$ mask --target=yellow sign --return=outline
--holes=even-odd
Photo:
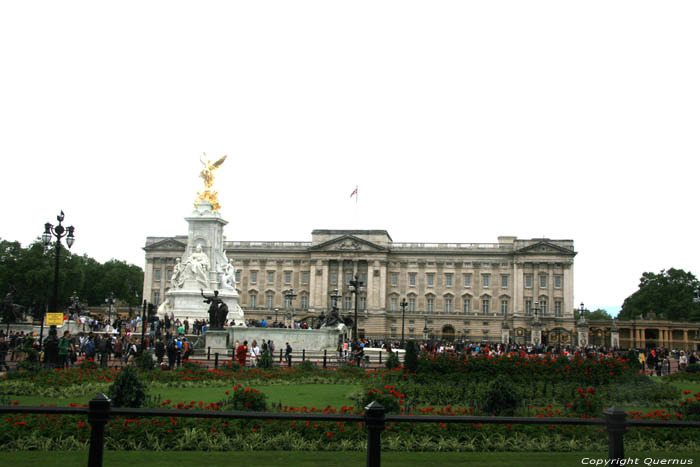
[[[55,325],[58,326],[62,326],[63,324],[63,314],[61,313],[46,313],[46,325],[49,326]]]

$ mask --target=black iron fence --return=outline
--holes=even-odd
[[[343,422],[363,422],[367,432],[367,451],[366,466],[371,467],[379,467],[381,463],[381,435],[388,423],[434,423],[521,424],[571,425],[591,425],[604,426],[608,434],[609,458],[613,466],[625,458],[624,449],[624,435],[629,427],[651,427],[700,428],[700,421],[684,421],[628,420],[625,412],[613,406],[604,412],[605,418],[557,418],[458,416],[387,416],[385,408],[375,401],[366,406],[364,415],[343,415],[261,412],[223,411],[176,411],[165,409],[114,408],[105,394],[99,394],[89,402],[88,407],[52,407],[0,406],[0,413],[17,414],[41,414],[86,415],[91,427],[88,467],[101,467],[103,462],[105,425],[112,416],[211,418],[270,420],[274,419]]]

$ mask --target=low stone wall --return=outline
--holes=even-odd
[[[228,343],[229,349],[234,347],[237,340],[240,344],[247,340],[249,348],[253,340],[257,341],[259,347],[262,347],[262,341],[272,340],[274,343],[275,351],[284,350],[288,342],[294,351],[299,351],[303,350],[312,351],[327,350],[336,351],[337,348],[340,331],[332,329],[309,330],[299,329],[271,328],[249,327],[231,327],[224,329],[228,334]],[[218,345],[220,340],[216,339]],[[218,347],[217,344],[211,347]]]

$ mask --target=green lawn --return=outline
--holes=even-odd
[[[321,465],[325,467],[345,467],[366,465],[366,452],[249,452],[190,452],[110,451],[105,453],[104,466],[137,466],[205,465],[209,467],[232,466],[236,467],[274,465],[309,467]],[[539,467],[545,465],[550,465],[559,467],[580,466],[584,458],[593,459],[605,459],[608,453],[488,453],[420,452],[416,453],[384,452],[382,456],[382,465],[386,467],[410,466],[423,467],[437,465],[444,467],[481,467],[503,467],[508,466]],[[88,456],[87,451],[64,452],[46,452],[25,451],[21,452],[0,452],[0,465],[11,465],[15,467],[31,467],[39,465],[85,466]],[[647,452],[643,453],[626,453],[626,457],[639,458],[637,465],[644,465],[644,459],[693,459],[695,464],[700,458],[700,454],[693,452]]]
[[[282,403],[282,405],[315,407],[322,408],[328,405],[339,408],[345,405],[351,405],[355,403],[346,396],[360,389],[361,385],[321,384],[300,384],[296,385],[280,385],[254,386],[268,396],[268,403]],[[219,401],[226,397],[225,393],[227,389],[231,390],[233,386],[189,388],[160,388],[152,390],[149,394],[159,397],[161,401],[168,400],[179,402],[202,401],[206,404]],[[11,401],[17,401],[22,405],[47,405],[66,406],[71,403],[86,404],[92,396],[67,399],[60,399],[30,396],[10,396]]]

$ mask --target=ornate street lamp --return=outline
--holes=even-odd
[[[285,297],[285,308],[289,310],[290,321],[290,325],[293,329],[294,325],[293,314],[293,300],[298,296],[294,292],[293,288],[289,288],[291,289],[284,290],[283,293]]]
[[[430,331],[430,330],[427,326],[427,319],[428,318],[424,317],[424,327],[422,333],[423,331],[423,338],[427,343]]]
[[[406,308],[408,305],[408,303],[404,297],[400,303],[399,305],[401,306],[402,312],[402,323],[401,344],[401,348],[404,348],[404,330],[405,314]]]
[[[105,301],[109,306],[108,317],[108,321],[111,327],[112,320],[111,322],[112,307],[115,302],[115,297],[113,292],[110,292],[110,294],[105,300]]]
[[[73,226],[63,227],[62,222],[64,219],[64,214],[62,210],[57,217],[58,225],[54,226],[50,223],[45,223],[45,230],[41,237],[45,247],[51,243],[52,238],[56,237],[55,248],[55,266],[54,273],[53,294],[50,300],[49,309],[51,313],[56,313],[58,296],[59,264],[61,245],[61,239],[66,236],[66,244],[70,250],[75,240]],[[43,314],[40,332],[40,349],[42,345],[43,333],[43,323],[45,320],[45,313]]]
[[[331,309],[336,312],[338,311],[338,305],[337,307],[338,302],[342,297],[337,288],[336,288],[330,296],[331,300]]]
[[[359,294],[364,290],[364,283],[358,279],[360,277],[356,274],[354,280],[349,280],[349,291],[355,295],[355,305],[353,327],[353,341],[358,342],[357,328],[358,314],[358,298]]]

